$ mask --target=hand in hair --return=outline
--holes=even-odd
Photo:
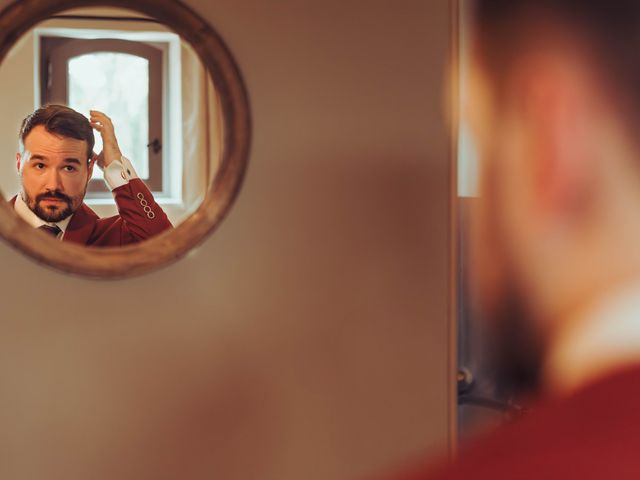
[[[119,161],[122,155],[117,140],[113,124],[110,118],[100,111],[90,110],[90,123],[93,128],[100,133],[103,143],[103,149],[101,153],[95,156],[94,160],[102,170],[106,167],[115,160]]]

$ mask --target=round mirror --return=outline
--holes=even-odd
[[[250,118],[247,94],[239,70],[227,47],[211,26],[178,1],[154,2],[147,0],[127,2],[126,9],[119,6],[122,2],[80,1],[65,2],[63,10],[45,0],[20,0],[0,12],[0,85],[5,92],[12,92],[0,120],[1,148],[6,161],[0,164],[0,189],[5,201],[0,201],[0,235],[34,259],[68,272],[102,278],[114,278],[139,274],[166,264],[184,255],[217,227],[237,196],[247,164],[250,138]]]

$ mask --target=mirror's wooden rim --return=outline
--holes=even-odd
[[[239,191],[248,162],[251,131],[250,111],[248,97],[240,72],[229,50],[214,29],[195,12],[177,0],[71,0],[64,2],[52,2],[48,0],[17,0],[0,12],[0,63],[23,34],[51,16],[75,7],[119,7],[139,12],[156,19],[175,31],[191,44],[209,73],[219,93],[223,120],[224,137],[220,167],[207,192],[205,199],[196,212],[173,230],[139,244],[117,248],[92,248],[56,241],[37,231],[18,218],[7,201],[0,194],[0,235],[11,244],[37,261],[74,274],[99,278],[122,278],[141,274],[168,264],[183,256],[215,230],[227,213]]]

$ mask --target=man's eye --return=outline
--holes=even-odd
[[[64,170],[68,172],[72,172],[76,171],[76,168],[73,166],[68,165],[64,167]]]
[[[43,169],[45,168],[45,164],[40,162],[39,162],[35,164],[35,168],[39,169]]]

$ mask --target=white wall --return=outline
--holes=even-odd
[[[7,198],[16,194],[19,189],[20,184],[16,169],[16,153],[18,149],[18,135],[21,121],[34,107],[34,97],[33,34],[28,34],[20,39],[0,67],[0,91],[2,91],[2,115],[0,115],[0,189]]]
[[[447,0],[282,0],[275,2],[252,0],[187,1],[216,27],[234,51],[246,78],[252,101],[255,133],[250,168],[240,198],[221,228],[188,258],[152,274],[126,281],[90,281],[49,270],[0,242],[0,260],[5,273],[0,343],[0,478],[185,479],[196,478],[281,480],[362,478],[397,466],[419,454],[445,449],[448,439],[447,354],[448,256],[449,162],[448,141],[442,113],[442,82],[449,42]],[[23,94],[20,84],[2,94],[5,103]]]

